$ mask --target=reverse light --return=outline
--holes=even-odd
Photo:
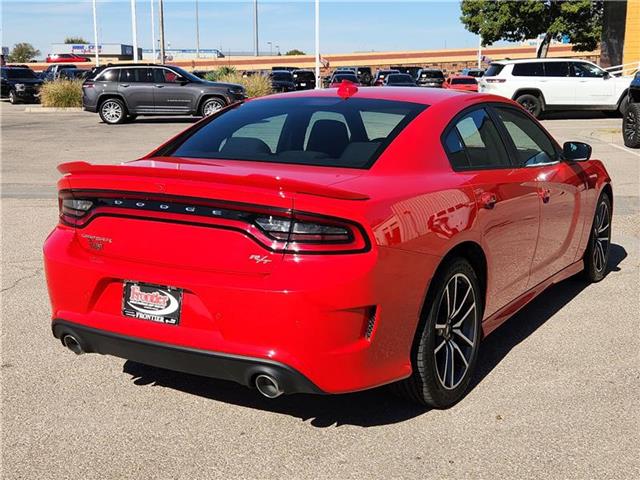
[[[60,198],[60,215],[70,215],[74,217],[81,217],[87,214],[89,210],[93,207],[93,202],[89,200],[81,200],[70,198]]]
[[[276,240],[299,243],[334,244],[341,244],[352,240],[353,236],[349,228],[345,226],[340,226],[299,221],[294,219],[289,219],[270,217],[257,217],[254,222],[268,235]]]

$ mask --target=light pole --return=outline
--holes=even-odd
[[[166,56],[165,53],[165,46],[164,23],[164,19],[163,0],[159,0],[159,18],[160,26],[159,24],[160,32],[160,63],[164,65]]]
[[[131,0],[131,10],[132,26],[133,48],[133,59],[136,63],[139,61],[138,52],[137,31],[136,12],[136,0]]]
[[[93,16],[94,38],[94,45],[95,63],[95,67],[99,66],[99,55],[98,38],[97,19],[96,4],[96,0],[93,0]]]
[[[198,0],[195,0],[195,4],[196,24],[196,58],[200,58],[200,42],[199,21],[199,9]]]
[[[280,47],[279,45],[275,45],[276,53],[276,55],[280,56]]]
[[[479,69],[481,68],[482,58],[482,38],[480,34],[479,39],[477,57],[477,68]]]
[[[155,62],[156,60],[156,50],[155,27],[155,21],[154,4],[155,0],[150,0],[151,16],[151,26],[152,48],[152,56],[153,60],[151,61]]]
[[[258,28],[258,0],[254,0],[254,54],[256,57],[259,56],[259,51]]]
[[[320,44],[319,21],[320,10],[319,7],[319,0],[315,0],[315,63],[316,89],[321,88],[320,67]]]
[[[267,42],[268,47],[269,45],[270,56],[274,55],[273,54],[273,46],[272,42]]]

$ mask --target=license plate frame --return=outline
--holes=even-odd
[[[183,299],[183,289],[170,286],[160,285],[144,282],[129,280],[123,281],[122,306],[121,312],[123,316],[168,325],[176,326],[180,324]]]

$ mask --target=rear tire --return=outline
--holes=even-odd
[[[611,201],[607,193],[603,193],[598,200],[596,207],[594,218],[588,243],[583,259],[584,263],[584,274],[587,280],[591,282],[600,282],[606,275],[610,249],[611,228],[612,216]]]
[[[419,325],[412,354],[412,376],[394,385],[395,392],[414,402],[440,409],[452,406],[465,395],[476,365],[481,333],[480,327],[483,309],[483,298],[476,273],[468,261],[462,258],[456,258],[447,263],[432,281],[434,291],[430,292],[425,307],[424,318]]]
[[[126,107],[123,101],[117,98],[109,98],[100,105],[99,112],[100,117],[104,123],[111,125],[124,123],[127,119],[127,112]]]
[[[515,101],[519,104],[536,118],[539,118],[542,112],[542,103],[541,99],[537,96],[529,94],[525,94],[517,97]]]
[[[622,129],[623,133],[623,138],[625,146],[632,148],[640,148],[640,103],[634,103],[629,105],[625,114],[623,121],[623,125]]]
[[[620,115],[624,117],[629,107],[630,103],[629,94],[626,94],[622,100],[620,102],[618,107],[618,111]]]
[[[9,102],[14,105],[18,103],[19,103],[17,96],[14,90],[11,90],[9,93]]]

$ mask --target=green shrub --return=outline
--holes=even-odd
[[[221,77],[237,73],[236,72],[236,68],[232,66],[224,66],[209,72],[205,75],[205,79],[209,81],[220,81]]]
[[[221,76],[217,81],[242,85],[245,89],[248,96],[252,98],[257,97],[265,96],[272,93],[272,87],[270,78],[267,76],[258,74],[246,77],[244,77],[238,73],[234,72]]]
[[[46,82],[41,86],[40,95],[41,104],[45,107],[82,107],[82,80],[70,80],[62,79],[50,82]]]

